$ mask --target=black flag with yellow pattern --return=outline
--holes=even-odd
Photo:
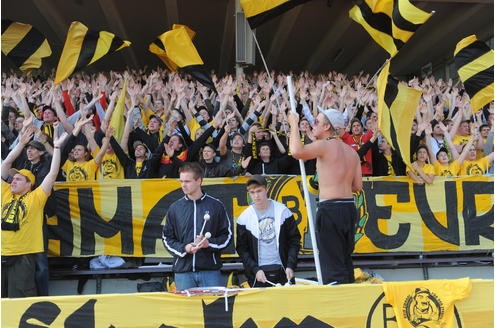
[[[390,144],[392,148],[400,152],[402,159],[407,166],[411,167],[410,156],[410,145],[411,131],[417,107],[419,103],[422,92],[407,86],[394,78],[389,74],[390,64],[390,60],[382,70],[377,79],[378,127],[382,134]]]
[[[261,25],[267,21],[284,13],[297,6],[311,0],[241,0],[240,3],[243,9],[246,18],[251,28],[254,29]]]
[[[2,19],[2,26],[1,45],[2,53],[6,55],[20,70],[25,71],[40,68],[42,64],[42,59],[51,55],[51,49],[46,37],[31,25],[13,21],[6,19]]]
[[[130,45],[130,41],[125,41],[111,33],[106,31],[96,31],[90,30],[81,22],[73,21],[69,29],[61,56],[58,65],[54,84],[57,84],[69,77],[73,72],[83,68],[93,63],[106,55],[120,50]]]
[[[478,41],[475,35],[471,35],[458,42],[454,52],[454,61],[457,71],[466,91],[470,97],[472,112],[474,113],[489,103],[494,100],[494,52],[484,42]]]
[[[431,13],[427,13],[411,4],[408,0],[360,0],[357,5],[353,6],[349,12],[349,16],[363,27],[377,43],[389,53],[391,57],[395,56],[400,48],[412,37],[417,29],[431,17]]]
[[[149,51],[157,55],[171,71],[180,71],[188,74],[201,83],[216,92],[216,89],[210,75],[204,69],[204,63],[192,41],[195,35],[195,31],[184,25],[174,24],[172,29],[158,36],[149,46]]]

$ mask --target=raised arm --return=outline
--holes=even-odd
[[[225,130],[219,141],[219,150],[220,156],[225,156],[228,150],[227,143],[229,139],[230,130],[231,130],[229,125],[227,124],[224,129],[226,129]]]
[[[67,137],[69,135],[65,131],[59,138],[57,129],[55,129],[54,136],[54,149],[50,169],[48,173],[43,180],[41,184],[42,189],[46,194],[50,194],[54,183],[57,177],[59,171],[61,158],[61,146]]]
[[[20,137],[19,142],[2,162],[1,167],[1,175],[2,179],[6,180],[9,176],[9,170],[11,169],[14,162],[19,156],[27,144],[31,139],[34,133],[35,127],[31,125],[22,133]]]
[[[102,146],[100,150],[94,159],[95,163],[99,165],[101,163],[102,159],[105,154],[109,144],[111,138],[113,134],[113,127],[108,127],[106,131],[105,136],[102,141]]]

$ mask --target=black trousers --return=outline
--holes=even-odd
[[[328,284],[334,282],[341,284],[350,283],[354,283],[354,270],[351,255],[354,250],[355,225],[357,218],[357,212],[353,198],[345,199],[337,199],[327,200],[319,203],[316,215],[316,223],[315,231],[323,280],[323,284]]]

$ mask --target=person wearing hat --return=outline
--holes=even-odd
[[[269,198],[266,178],[260,175],[252,175],[246,184],[248,194],[252,200],[252,204],[242,212],[237,221],[237,242],[236,250],[243,263],[246,276],[251,287],[268,287],[278,283],[283,285],[289,281],[294,284],[294,272],[296,268],[301,236],[292,212],[283,204]]]
[[[35,276],[36,260],[36,254],[44,251],[43,232],[42,228],[43,222],[43,209],[56,179],[60,164],[60,148],[66,137],[66,133],[59,137],[54,133],[54,151],[49,171],[38,188],[33,188],[35,184],[35,175],[27,169],[15,170],[10,185],[6,182],[14,160],[19,154],[32,135],[32,130],[27,130],[21,137],[21,142],[13,150],[2,163],[1,167],[2,183],[2,243],[1,247],[2,263],[1,271],[2,297],[26,297],[37,296]]]
[[[340,111],[333,109],[326,109],[319,112],[314,123],[313,134],[316,140],[309,144],[305,145],[301,142],[298,125],[299,116],[291,111],[289,116],[290,130],[290,151],[294,157],[303,160],[317,158],[316,166],[319,188],[319,201],[315,224],[316,228],[315,232],[324,285],[334,282],[341,283],[354,283],[354,273],[351,255],[354,249],[355,224],[357,219],[357,212],[354,200],[353,193],[362,189],[361,163],[357,152],[339,139],[341,129],[345,127],[344,117]]]
[[[159,160],[159,156],[152,155],[147,145],[140,140],[138,140],[133,143],[134,157],[132,158],[126,154],[116,139],[112,137],[110,143],[120,163],[124,169],[125,178],[130,179],[140,179],[155,178]]]
[[[45,145],[37,140],[29,140],[27,136],[32,135],[28,133],[24,137],[20,138],[19,143],[21,151],[15,148],[12,152],[12,157],[15,161],[13,165],[16,168],[20,170],[27,170],[32,173],[35,178],[32,190],[36,189],[41,183],[49,172],[51,163],[50,159],[47,158]],[[46,252],[41,252],[36,254],[36,274],[37,296],[48,296],[48,287],[49,279],[48,260]],[[47,246],[46,233],[46,229],[45,222],[43,222],[44,234],[44,242]],[[21,150],[25,148],[25,152]]]
[[[24,147],[25,151],[21,153],[14,163],[13,166],[19,169],[27,169],[32,172],[35,176],[35,183],[34,188],[38,187],[43,179],[49,171],[50,167],[50,158],[47,154],[47,151],[44,144],[39,141],[35,140],[30,140]]]

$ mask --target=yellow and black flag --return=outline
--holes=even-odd
[[[410,157],[410,143],[411,131],[417,107],[419,103],[422,92],[413,88],[407,86],[389,75],[390,62],[388,62],[379,75],[377,81],[378,113],[378,126],[382,134],[393,148],[400,153],[403,160],[406,165],[411,166]]]
[[[478,41],[475,35],[471,35],[458,42],[454,52],[454,61],[457,71],[466,91],[470,97],[472,112],[474,113],[489,103],[494,100],[494,52],[484,42]]]
[[[400,48],[409,40],[418,28],[430,18],[432,14],[425,12],[411,4],[408,0],[360,0],[357,5],[353,6],[349,12],[349,16],[363,27],[377,43],[389,53],[391,57],[395,56]]]
[[[192,41],[196,33],[185,25],[174,24],[172,29],[158,36],[156,40],[151,43],[149,47],[149,51],[157,55],[166,65],[172,71],[180,71],[188,74],[201,83],[216,92],[216,89],[210,75],[205,70],[203,66],[204,64],[199,54]]]
[[[6,55],[20,70],[25,71],[40,68],[42,63],[42,59],[51,55],[51,48],[46,38],[36,29],[30,25],[12,21],[7,19],[2,19],[2,26],[1,45],[2,53]]]
[[[267,21],[284,13],[297,6],[311,0],[241,0],[240,3],[243,9],[246,18],[251,28],[254,29],[261,25]]]
[[[58,65],[54,84],[57,84],[69,77],[73,72],[89,65],[106,55],[120,50],[130,45],[130,41],[125,41],[111,33],[106,31],[94,31],[90,30],[81,22],[73,21],[69,29],[61,56]]]

